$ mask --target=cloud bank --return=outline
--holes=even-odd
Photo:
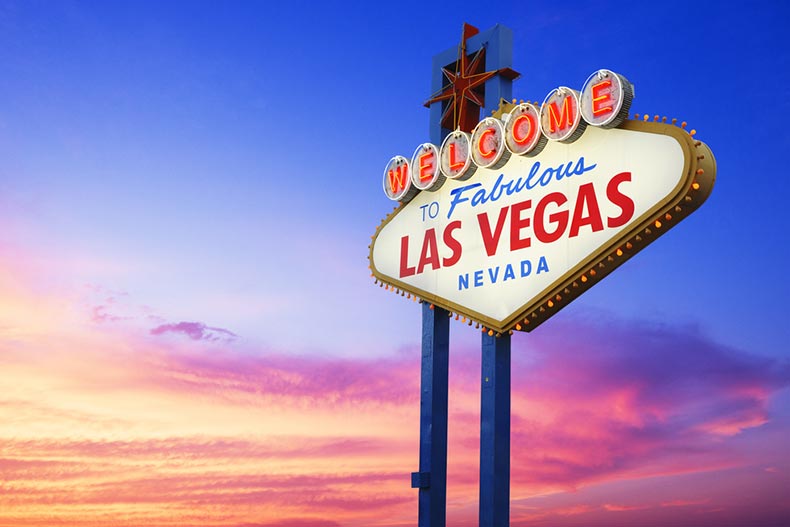
[[[55,520],[76,526],[141,525],[356,527],[413,525],[416,520],[416,492],[409,486],[409,473],[417,468],[420,352],[417,345],[382,356],[343,358],[248,346],[231,332],[202,322],[161,323],[152,329],[123,321],[91,320],[92,310],[86,309],[83,322],[75,321],[62,298],[23,288],[17,281],[0,281],[3,305],[20,307],[0,330],[0,481],[0,525],[51,525]],[[730,519],[766,527],[780,524],[790,516],[783,490],[790,482],[790,465],[785,452],[789,418],[775,404],[788,396],[788,362],[749,354],[713,341],[696,328],[593,317],[552,321],[533,334],[513,337],[512,470],[512,525],[729,525]],[[448,515],[453,526],[476,526],[479,411],[479,335],[469,332],[451,351]]]

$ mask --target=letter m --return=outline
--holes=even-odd
[[[551,101],[549,104],[549,118],[550,132],[555,133],[558,129],[563,130],[573,125],[574,116],[571,101],[573,94],[568,94],[563,100],[561,112],[558,108],[556,101]]]

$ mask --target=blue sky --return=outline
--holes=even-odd
[[[782,3],[734,4],[730,10],[704,3],[663,3],[660,10],[638,5],[572,3],[527,11],[518,3],[492,9],[469,6],[452,11],[412,4],[268,5],[252,2],[139,4],[134,2],[45,4],[4,2],[0,11],[3,109],[0,178],[6,210],[18,208],[33,243],[43,243],[65,256],[83,251],[104,262],[104,269],[86,269],[84,281],[107,272],[115,287],[176,317],[203,316],[230,294],[247,304],[221,316],[221,323],[253,338],[272,339],[272,333],[294,333],[310,307],[345,337],[362,334],[366,342],[400,340],[404,325],[415,324],[417,308],[387,299],[368,284],[364,268],[366,240],[390,205],[379,190],[381,169],[391,155],[407,153],[427,138],[428,112],[421,105],[429,94],[431,55],[456,44],[464,20],[486,29],[498,21],[515,30],[514,66],[523,76],[514,83],[514,97],[539,100],[556,85],[581,86],[589,72],[604,66],[626,75],[637,87],[633,111],[685,119],[712,148],[719,166],[715,192],[701,210],[569,309],[600,308],[620,315],[686,321],[721,339],[765,354],[789,337],[778,300],[789,293],[781,269],[788,183],[781,175],[781,153],[789,144],[783,121],[788,112],[788,55],[783,33],[789,10]],[[342,339],[307,339],[310,344],[342,353]],[[314,241],[319,261],[307,261]]]

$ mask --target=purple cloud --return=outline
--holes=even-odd
[[[223,340],[232,340],[236,338],[236,334],[224,328],[210,327],[200,322],[187,322],[183,321],[175,324],[162,324],[150,330],[150,334],[158,336],[167,333],[181,333],[193,340],[201,340],[213,342]]]
[[[104,305],[97,305],[92,308],[91,313],[91,319],[94,323],[115,322],[123,320],[127,318],[115,315],[109,312],[108,311],[108,306]]]

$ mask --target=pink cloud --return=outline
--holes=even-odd
[[[660,505],[663,507],[685,507],[695,505],[701,505],[709,503],[710,499],[691,500],[677,499],[672,501],[662,502]]]
[[[112,459],[118,455],[128,460],[142,459],[157,460],[181,458],[186,460],[205,458],[233,460],[268,459],[333,458],[331,457],[381,455],[404,447],[399,442],[377,437],[333,437],[309,438],[269,436],[264,440],[204,437],[181,437],[139,440],[69,440],[63,439],[5,440],[0,448],[0,455],[17,456],[23,460],[19,466],[34,462],[36,458],[47,459],[69,457],[81,458],[85,457]],[[7,471],[17,462],[12,459],[0,459]]]
[[[751,357],[716,345],[700,336],[666,328],[660,332],[635,332],[625,325],[603,328],[576,326],[574,333],[561,328],[550,340],[545,336],[529,350],[521,349],[521,341],[514,342],[514,394],[514,403],[512,432],[514,484],[529,488],[546,485],[570,488],[629,473],[677,471],[687,461],[695,458],[699,468],[721,467],[729,463],[719,441],[725,422],[729,436],[768,423],[767,405],[771,394],[787,384],[784,364]],[[310,400],[322,406],[338,405],[343,408],[362,403],[401,405],[417,404],[419,374],[417,361],[401,356],[373,360],[291,356],[272,354],[253,355],[213,350],[208,353],[172,354],[157,383],[168,390],[228,394],[235,392],[278,397],[281,402]],[[476,393],[478,362],[474,349],[455,350],[452,365],[451,426],[457,461],[464,469],[457,481],[472,485],[477,475],[467,469],[476,462],[478,416]],[[661,358],[646,354],[650,368],[633,359],[633,348],[643,350],[650,346],[661,347]],[[703,374],[710,364],[717,368],[712,377]],[[664,362],[675,363],[670,380]],[[628,376],[622,362],[634,364]],[[567,334],[577,334],[576,342],[568,342]],[[731,375],[732,371],[744,371],[744,376]]]
[[[642,510],[649,507],[644,505],[636,505],[614,504],[607,503],[602,506],[602,508],[607,511],[618,512],[627,511]]]
[[[341,524],[334,521],[328,520],[297,518],[285,518],[275,521],[263,523],[248,523],[238,524],[231,527],[341,527]]]
[[[156,359],[159,364],[156,380],[158,386],[176,391],[216,394],[220,392],[228,397],[235,394],[277,397],[282,401],[293,400],[308,400],[327,405],[348,405],[358,403],[382,403],[391,404],[416,403],[419,398],[419,356],[409,357],[405,355],[365,359],[361,358],[339,358],[328,356],[297,356],[261,351],[243,353],[227,348],[206,350],[181,350]]]

